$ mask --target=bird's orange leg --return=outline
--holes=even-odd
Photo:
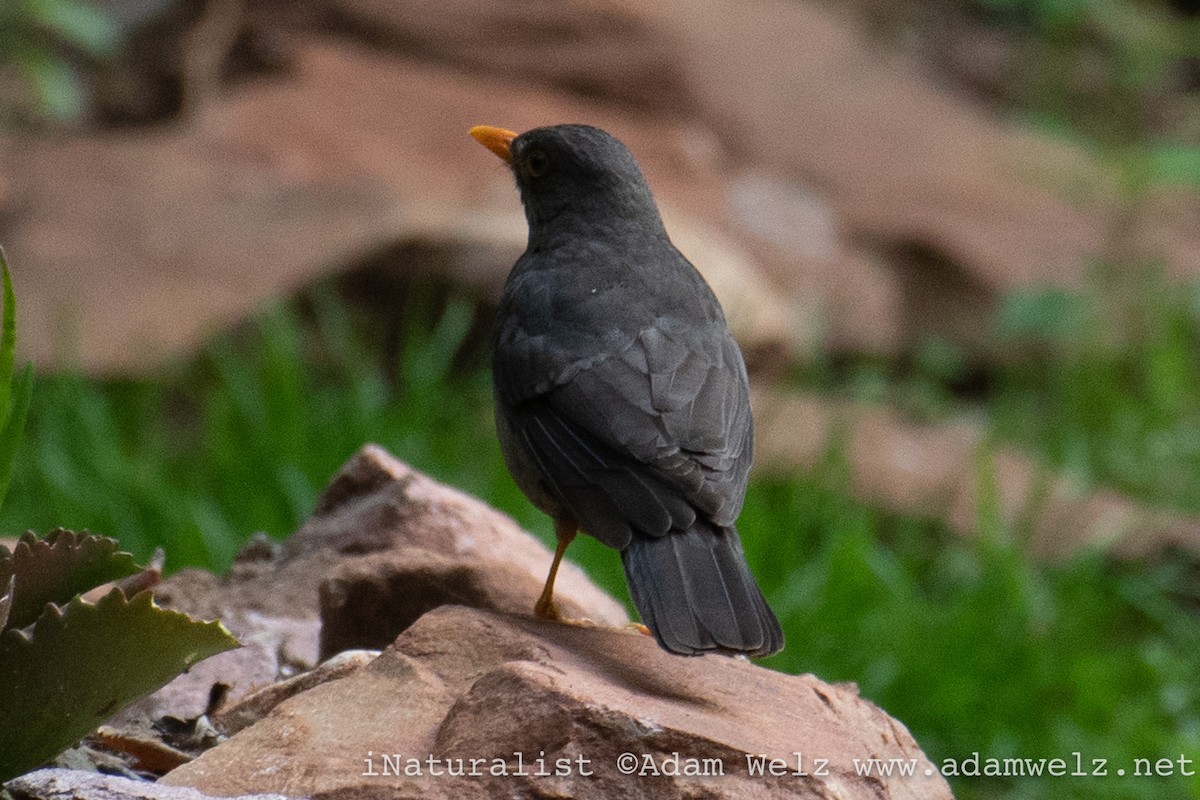
[[[576,536],[577,526],[574,520],[561,520],[555,519],[555,529],[557,544],[555,554],[542,592],[535,605],[534,612],[536,617],[560,622],[565,621],[558,608],[553,601],[553,589],[558,569],[568,547]]]

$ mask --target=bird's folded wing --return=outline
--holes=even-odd
[[[751,426],[744,367],[739,351],[722,326],[694,329],[660,318],[601,359],[572,358],[568,352],[550,353],[545,348],[510,346],[497,350],[497,390],[512,411],[514,428],[559,494],[573,507],[588,533],[614,546],[627,539],[631,528],[656,537],[691,525],[698,511],[720,525],[732,524],[739,513],[751,456]],[[556,384],[533,387],[523,376],[557,374]]]

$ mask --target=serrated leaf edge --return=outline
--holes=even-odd
[[[126,598],[124,593],[119,587],[115,587],[93,604],[77,594],[65,605],[49,603],[35,622],[21,629],[12,629],[3,633],[13,633],[30,643],[42,629],[55,625],[60,629],[64,628],[66,617],[73,608],[84,607],[100,610],[116,605],[129,609],[145,607],[165,615],[169,618],[181,619],[190,624],[216,630],[234,643],[228,650],[244,646],[220,620],[201,620],[185,612],[161,606],[155,602],[152,591],[142,591],[130,598]],[[189,660],[188,667],[198,662]]]

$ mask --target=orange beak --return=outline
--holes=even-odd
[[[511,142],[518,134],[501,128],[481,125],[472,127],[469,132],[477,141],[486,147],[507,163],[512,164],[510,149]]]

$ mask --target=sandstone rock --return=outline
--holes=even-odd
[[[68,352],[92,370],[127,368],[138,351],[141,366],[193,348],[207,333],[245,317],[261,300],[309,281],[334,264],[347,262],[365,248],[409,230],[410,198],[441,208],[459,178],[436,176],[437,152],[445,152],[443,124],[389,113],[392,108],[413,107],[418,96],[453,97],[465,87],[430,70],[375,72],[370,61],[321,50],[298,54],[295,81],[262,85],[210,104],[194,125],[143,131],[137,134],[52,140],[0,140],[0,171],[12,176],[15,196],[0,232],[9,248],[27,329],[22,338],[27,353],[45,364]],[[390,167],[405,141],[407,170]]]
[[[4,785],[15,800],[208,800],[208,796],[193,790],[89,772],[64,769],[43,769],[12,780]],[[249,795],[243,800],[290,800],[281,795]]]
[[[378,651],[346,650],[330,658],[311,670],[282,681],[264,687],[241,700],[232,706],[221,710],[213,716],[213,723],[225,734],[232,735],[259,720],[277,705],[290,697],[326,682],[343,678],[372,661],[379,655]]]
[[[211,711],[213,686],[223,685],[225,707],[233,705],[255,692],[306,670],[343,650],[385,646],[422,614],[446,602],[530,614],[551,562],[551,551],[507,517],[471,497],[420,474],[375,445],[368,445],[346,463],[325,490],[312,517],[275,553],[261,541],[251,542],[224,579],[196,570],[184,570],[154,588],[158,602],[205,619],[220,618],[244,646],[206,660],[109,722],[115,728],[142,728],[165,715],[187,720]],[[556,583],[556,599],[568,617],[591,619],[609,625],[623,625],[628,619],[622,606],[595,586],[577,566],[564,561]]]
[[[330,654],[353,648],[385,646],[426,612],[443,605],[465,605],[473,607],[501,609],[515,613],[530,611],[540,589],[524,567],[502,562],[494,563],[492,571],[483,570],[471,555],[444,556],[429,551],[413,549],[399,553],[388,553],[380,557],[367,556],[337,569],[319,588],[322,624],[321,653]],[[584,610],[572,602],[567,613],[572,618],[586,616]]]
[[[968,420],[934,426],[910,422],[894,409],[846,403],[795,393],[760,393],[753,397],[756,419],[756,468],[763,472],[806,473],[818,465],[832,447],[839,447],[849,466],[852,494],[895,514],[940,519],[965,536],[978,534],[981,497],[994,495],[1002,523],[1027,539],[1030,552],[1043,558],[1066,558],[1086,549],[1101,549],[1121,557],[1140,557],[1178,547],[1200,555],[1200,520],[1180,513],[1144,507],[1131,498],[1106,490],[1085,490],[1027,456],[1006,448],[988,448],[985,426]]]
[[[1013,287],[1042,282],[1079,284],[1093,258],[1105,256],[1117,212],[1112,175],[1078,150],[998,119],[924,75],[918,65],[867,36],[851,16],[820,4],[776,0],[633,3],[628,0],[479,4],[422,0],[310,0],[299,7],[267,2],[246,7],[248,23],[289,42],[288,68],[226,90],[195,110],[186,124],[52,140],[0,137],[0,174],[4,175],[0,237],[10,249],[27,327],[21,347],[44,365],[69,356],[91,371],[137,368],[195,348],[208,333],[244,317],[259,301],[384,252],[404,255],[392,268],[413,276],[446,267],[476,285],[497,286],[523,233],[510,182],[462,132],[481,120],[519,129],[567,120],[597,123],[626,139],[640,158],[684,248],[718,286],[744,345],[796,358],[817,347],[888,353],[903,351],[928,333],[940,333],[987,356],[992,351],[986,321],[1001,296]],[[1162,256],[1178,276],[1200,274],[1200,197],[1174,190],[1155,197],[1121,247],[1136,259]],[[423,244],[450,258],[423,262]]]
[[[70,354],[72,364],[96,372],[142,368],[193,350],[212,332],[243,318],[266,298],[301,287],[329,270],[346,269],[390,251],[402,257],[388,266],[406,276],[428,275],[449,261],[467,283],[495,292],[523,246],[525,227],[511,179],[465,132],[482,120],[522,128],[566,120],[596,123],[625,138],[644,161],[682,237],[699,238],[716,259],[696,257],[718,284],[737,288],[735,326],[767,308],[769,324],[744,325],[748,344],[765,335],[776,343],[812,326],[788,320],[792,304],[773,297],[769,284],[728,227],[696,215],[697,207],[720,220],[722,179],[715,165],[687,155],[706,135],[702,126],[658,120],[529,85],[513,85],[491,75],[470,75],[409,59],[309,38],[297,42],[288,76],[246,85],[204,106],[192,124],[121,134],[49,140],[0,138],[0,170],[12,184],[11,210],[0,220],[0,238],[7,246],[22,304],[22,352],[47,366]],[[426,244],[449,259],[422,262]]]
[[[665,0],[647,6],[676,37],[693,94],[722,121],[715,129],[759,171],[800,181],[832,208],[841,236],[884,258],[892,280],[868,283],[874,297],[887,292],[891,314],[903,320],[900,343],[912,345],[922,333],[947,332],[931,326],[952,323],[949,331],[986,354],[990,305],[1014,287],[1043,283],[1080,285],[1094,260],[1108,255],[1119,211],[1114,175],[1079,149],[998,118],[973,100],[948,91],[914,61],[874,40],[844,6],[787,0],[753,0],[749,2]],[[1200,274],[1200,229],[1196,194],[1169,190],[1157,195],[1137,226],[1131,266],[1163,258],[1177,276]],[[773,275],[795,293],[810,291],[813,272],[847,262],[835,254],[814,260],[776,261]],[[834,306],[833,335],[854,343],[854,330]],[[847,306],[853,307],[863,275],[845,284],[835,276],[835,296],[850,290]],[[852,262],[864,253],[851,249]]]
[[[277,792],[291,796],[354,797],[674,797],[949,798],[951,792],[902,725],[859,697],[853,687],[828,685],[811,676],[785,676],[734,658],[681,658],[663,652],[651,638],[628,628],[623,610],[568,563],[561,570],[557,594],[566,614],[595,620],[580,626],[546,622],[529,615],[550,557],[548,550],[501,514],[412,470],[370,444],[346,464],[326,489],[312,518],[280,549],[252,541],[223,582],[186,572],[159,585],[161,601],[193,611],[218,611],[244,633],[259,619],[313,620],[320,606],[323,644],[333,650],[355,640],[399,635],[381,655],[352,650],[288,681],[263,674],[261,689],[226,665],[196,684],[181,678],[195,709],[216,680],[232,685],[231,698],[211,719],[231,737],[167,774],[160,783],[225,796]],[[864,777],[854,767],[871,759],[899,758],[916,769],[916,778]],[[426,772],[456,768],[459,759],[481,759],[479,776],[397,774],[393,768],[407,758],[422,759]],[[774,757],[786,763],[781,775],[750,771]],[[179,690],[171,701],[153,706],[159,713],[186,705]],[[639,772],[620,771],[632,757]],[[90,788],[76,795],[91,800]]]
[[[257,689],[317,665],[320,627],[315,598],[316,585],[303,586],[291,581],[315,580],[317,575],[291,564],[279,574],[258,580],[239,579],[235,572],[226,582],[195,570],[172,577],[155,589],[156,600],[161,604],[182,610],[204,619],[220,619],[242,644],[241,648],[223,653],[201,662],[154,693],[127,708],[108,723],[118,729],[145,728],[165,715],[186,721],[210,712],[215,691],[231,702]],[[269,599],[276,591],[282,598],[291,595],[314,595],[282,612],[263,609],[275,602]],[[245,603],[247,597],[263,597],[267,602]]]
[[[624,629],[576,626],[447,605],[423,616],[375,661],[348,676],[290,698],[261,721],[165,777],[163,783],[223,795],[271,791],[327,797],[524,798],[562,796],[597,798],[658,797],[949,798],[950,791],[903,726],[857,695],[854,687],[827,685],[812,676],[786,676],[737,659],[714,656],[686,659],[664,653],[649,637]],[[853,765],[871,758],[913,760],[916,778],[861,777]],[[789,765],[787,775],[750,775],[746,755],[781,759]],[[662,774],[675,766],[709,770],[708,776]],[[479,775],[429,774],[470,767],[472,758]],[[808,775],[791,774],[796,765],[799,752]],[[643,774],[622,774],[632,762]],[[816,759],[826,759],[827,771],[817,769]],[[415,758],[424,775],[413,775]]]
[[[383,0],[329,0],[328,14],[364,39],[395,50],[419,53],[440,63],[453,65],[482,75],[516,82],[538,84],[608,103],[682,114],[695,111],[691,90],[681,73],[676,43],[670,32],[655,24],[640,4],[626,0],[563,0],[553,3],[501,3],[481,4],[467,0],[408,0],[402,4]],[[280,25],[287,17],[270,8],[264,25]]]
[[[312,517],[288,541],[284,551],[289,559],[328,551],[342,556],[320,585],[322,654],[328,656],[342,649],[384,647],[420,616],[435,607],[448,603],[529,614],[539,595],[552,558],[549,550],[508,518],[475,499],[421,475],[377,447],[369,445],[347,463],[324,492]],[[556,600],[569,618],[585,617],[607,624],[622,624],[628,620],[623,608],[591,583],[578,567],[565,562],[556,582]]]

